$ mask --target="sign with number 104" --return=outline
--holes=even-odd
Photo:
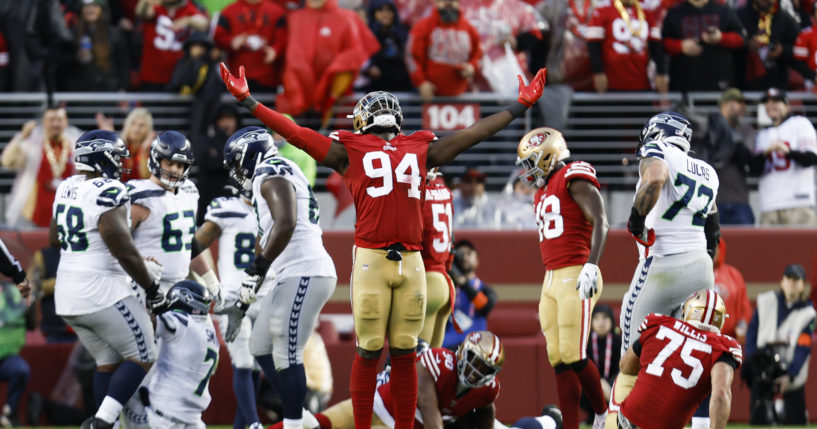
[[[480,107],[478,103],[458,103],[454,104],[444,103],[434,103],[430,104],[424,104],[422,113],[423,129],[435,131],[446,131],[463,129],[469,127],[480,119]]]

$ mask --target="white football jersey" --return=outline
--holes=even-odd
[[[692,158],[674,145],[658,141],[651,141],[640,147],[640,158],[654,158],[662,160],[669,167],[669,177],[662,188],[657,202],[646,218],[645,227],[655,229],[656,241],[649,253],[659,256],[683,253],[698,249],[703,250],[707,247],[704,229],[706,217],[713,209],[719,186],[719,180],[714,168],[703,161]],[[637,190],[641,183],[639,179]]]
[[[192,242],[196,231],[196,213],[199,195],[196,186],[189,180],[185,180],[174,193],[149,180],[130,180],[127,185],[132,203],[143,206],[150,210],[148,217],[137,226],[133,233],[134,242],[144,257],[153,257],[162,265],[163,269],[160,285],[165,291],[172,285],[188,276],[191,257]]]
[[[185,422],[196,422],[200,420],[202,411],[206,410],[211,400],[209,392],[209,381],[217,366],[219,354],[219,344],[213,324],[209,316],[198,316],[170,310],[157,318],[156,331],[159,354],[154,366],[154,373],[148,384],[151,407]]]
[[[258,224],[253,208],[240,197],[218,197],[208,205],[205,217],[205,222],[212,222],[220,227],[221,233],[218,243],[218,256],[217,267],[224,297],[237,297],[243,278],[245,269],[250,266],[254,256],[256,239],[258,232]],[[270,288],[270,282],[264,282],[257,295],[264,296]]]
[[[763,173],[759,180],[759,203],[761,212],[766,212],[783,209],[815,206],[815,166],[804,167],[786,157],[783,153],[771,152],[766,160]],[[802,116],[791,116],[776,127],[770,127],[760,131],[756,138],[755,153],[761,153],[774,142],[780,141],[789,146],[791,150],[817,152],[817,133],[809,120]]]
[[[128,221],[130,221],[130,207],[129,196],[125,186],[120,181],[103,178],[88,179],[85,175],[80,174],[68,178],[60,183],[57,189],[52,211],[62,249],[56,277],[55,292],[56,313],[60,315],[77,315],[91,313],[112,305],[116,302],[132,294],[126,273],[103,241],[98,229],[99,217],[107,211],[120,206],[126,207]]]
[[[266,202],[261,195],[261,185],[267,178],[278,177],[288,180],[293,186],[296,193],[297,215],[296,226],[289,243],[284,250],[275,260],[272,265],[279,278],[310,276],[336,277],[333,261],[324,248],[322,240],[322,231],[319,225],[319,209],[317,200],[304,174],[293,161],[277,156],[264,159],[256,166],[253,181],[253,205],[257,214],[262,248],[266,243],[274,222]]]

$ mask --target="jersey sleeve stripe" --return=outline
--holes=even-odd
[[[436,361],[431,353],[430,349],[424,353],[422,357],[423,365],[428,369],[435,381],[438,379],[440,372],[439,368],[436,363]]]
[[[659,151],[655,150],[648,150],[643,152],[645,153],[641,156],[644,157],[653,157],[663,159],[664,157],[663,153]]]
[[[137,203],[139,199],[140,200],[149,198],[154,197],[160,197],[165,194],[165,190],[146,190],[142,191],[136,192],[130,195],[131,200],[133,203]]]
[[[206,215],[218,218],[242,218],[246,217],[247,213],[235,212],[223,211],[225,212],[212,211]]]

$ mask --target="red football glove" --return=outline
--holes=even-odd
[[[546,78],[546,68],[541,68],[533,79],[529,85],[525,86],[521,75],[518,75],[519,86],[518,99],[517,101],[529,108],[539,99],[545,86]]]
[[[645,239],[636,235],[632,231],[628,231],[635,240],[642,245],[645,246],[645,257],[649,256],[649,250],[651,246],[655,243],[656,239],[654,229],[651,228],[647,230],[646,242]]]
[[[239,102],[247,98],[250,94],[247,81],[246,82],[244,67],[240,65],[239,70],[238,77],[233,76],[227,66],[221,61],[220,66],[221,77],[224,82],[227,89]]]

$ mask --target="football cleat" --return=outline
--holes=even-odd
[[[725,305],[723,300],[718,293],[713,290],[701,290],[692,294],[686,301],[683,306],[683,317],[684,321],[698,323],[712,326],[721,330],[727,316]]]
[[[148,162],[148,167],[152,175],[158,178],[161,183],[170,189],[177,189],[187,178],[194,160],[192,146],[189,140],[181,133],[177,131],[165,131],[158,135],[151,144]],[[172,173],[162,168],[160,162],[164,159],[185,164],[181,174]]]
[[[491,382],[504,363],[505,357],[504,347],[498,337],[488,331],[477,331],[469,334],[456,350],[458,376],[461,384],[466,387],[475,388],[481,387]]]
[[[516,163],[524,168],[524,172],[518,177],[522,182],[531,187],[539,187],[544,186],[545,180],[559,161],[567,159],[570,155],[568,148],[562,133],[552,128],[542,127],[530,131],[520,140],[517,150],[518,155]]]
[[[542,416],[547,416],[552,418],[556,425],[556,429],[563,429],[563,418],[561,410],[557,406],[553,404],[548,404],[544,406],[544,407],[541,413]]]

